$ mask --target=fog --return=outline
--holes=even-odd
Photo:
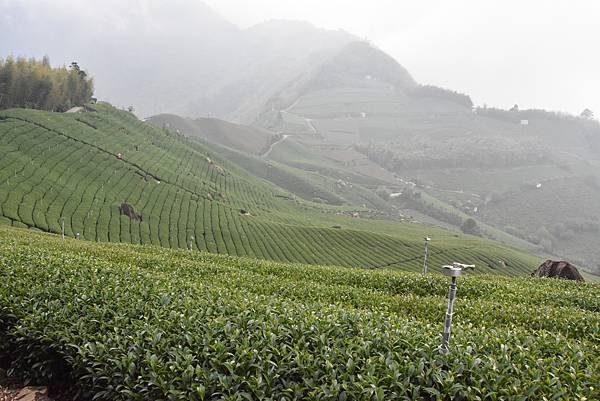
[[[300,19],[310,21],[318,26],[346,30],[360,37],[367,38],[393,56],[410,71],[417,80],[469,93],[477,104],[487,104],[507,108],[517,103],[522,107],[569,111],[577,114],[586,107],[600,111],[600,23],[600,3],[593,1],[519,1],[485,2],[473,0],[448,1],[404,1],[382,0],[373,1],[315,0],[298,1],[286,0],[207,0],[208,4],[231,21],[241,26],[248,26],[270,18]]]
[[[237,26],[245,28],[270,19],[288,19],[309,21],[318,27],[343,30],[370,41],[393,56],[420,82],[437,85],[468,93],[476,103],[508,108],[517,103],[523,108],[541,108],[578,113],[587,107],[600,113],[600,56],[597,51],[600,44],[600,3],[593,1],[577,1],[528,2],[516,1],[491,2],[469,1],[448,2],[440,1],[401,2],[389,0],[368,1],[318,0],[297,1],[287,0],[206,0],[206,4]],[[153,0],[85,2],[30,0],[1,0],[0,5],[0,57],[10,54],[37,56],[50,52],[53,61],[69,63],[73,57],[83,57],[69,51],[78,39],[86,40],[128,32],[167,36],[179,31],[185,37],[194,37],[194,29],[207,33],[205,20],[200,24],[196,18],[209,12],[201,2],[180,0],[166,3]],[[110,61],[110,53],[103,57]]]

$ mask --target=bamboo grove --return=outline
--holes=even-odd
[[[41,60],[9,57],[4,60],[0,59],[0,110],[12,108],[27,108],[54,111],[65,111],[75,106],[81,106],[90,101],[93,94],[93,81],[80,67],[77,62],[71,63],[69,67],[52,68],[47,56]]]

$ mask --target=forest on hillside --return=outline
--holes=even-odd
[[[93,94],[93,80],[76,62],[72,62],[69,67],[63,66],[56,68],[52,68],[49,59],[46,55],[42,60],[9,57],[4,60],[0,59],[0,109],[19,108],[28,108],[63,112],[75,106],[79,106],[89,102]]]

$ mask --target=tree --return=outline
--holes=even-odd
[[[594,114],[590,109],[586,108],[581,112],[580,117],[587,119],[592,119],[594,118]]]
[[[79,72],[80,70],[80,68],[77,62],[75,61],[74,61],[70,64],[70,68],[72,71]]]
[[[519,112],[519,108],[518,104],[516,104],[509,110],[512,112]]]
[[[45,56],[40,60],[8,57],[5,61],[0,59],[0,109],[15,108],[30,108],[54,111],[65,111],[75,105],[82,105],[90,101],[93,94],[93,81],[80,67],[77,62],[72,62],[68,69],[65,67],[51,68],[49,57]]]
[[[467,218],[463,223],[461,227],[461,231],[466,234],[475,235],[480,235],[481,233],[480,229],[476,221],[472,218]]]

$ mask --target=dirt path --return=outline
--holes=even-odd
[[[305,118],[306,122],[309,127],[313,132],[315,135],[316,137],[319,134],[318,131],[314,125],[313,120],[308,118]]]
[[[282,136],[282,138],[270,145],[270,146],[266,152],[261,155],[261,157],[265,158],[268,157],[276,145],[277,145],[283,142],[289,137],[292,135],[290,135],[286,134]]]

